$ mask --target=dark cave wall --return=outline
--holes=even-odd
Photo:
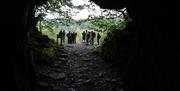
[[[178,65],[176,59],[176,46],[173,45],[172,36],[169,31],[174,31],[176,30],[172,29],[173,25],[172,20],[166,18],[174,16],[171,14],[172,10],[172,9],[167,6],[171,3],[166,1],[158,2],[155,0],[143,0],[145,1],[137,0],[130,0],[122,1],[112,0],[110,1],[106,0],[102,2],[97,2],[101,0],[92,0],[102,7],[102,8],[119,9],[123,7],[126,7],[129,14],[133,21],[133,25],[131,26],[130,26],[134,35],[129,51],[128,63],[125,70],[127,71],[126,75],[124,79],[125,85],[125,89],[128,91],[136,91],[134,90],[143,91],[151,91],[158,90],[160,91],[173,89],[175,89],[171,87],[176,87],[177,80],[177,76],[176,72]],[[110,2],[115,2],[115,6],[114,4],[110,4]],[[119,5],[116,4],[118,3]]]
[[[5,63],[4,65],[6,69],[2,72],[7,75],[2,77],[3,88],[6,88],[3,90],[12,91],[13,88],[13,91],[33,91],[33,88],[36,84],[36,79],[34,69],[32,65],[31,56],[30,52],[32,51],[26,46],[29,32],[34,30],[37,22],[37,18],[35,17],[34,16],[35,11],[34,10],[34,6],[44,4],[42,3],[46,3],[47,0],[24,0],[22,1],[15,1],[3,2],[6,3],[10,6],[7,8],[8,7],[3,7],[4,10],[8,12],[3,16],[7,19],[5,20],[9,23],[4,22],[7,26],[8,28],[6,32],[4,33],[8,34],[8,38],[6,39],[4,43],[5,44],[4,46],[6,54],[5,53],[6,59],[8,61],[4,61]]]
[[[127,8],[135,23],[135,31],[137,31],[137,34],[135,38],[136,43],[131,45],[134,46],[136,45],[135,52],[128,58],[130,58],[129,62],[130,62],[129,66],[127,69],[127,87],[128,91],[132,91],[135,89],[150,91],[152,91],[155,89],[160,91],[173,89],[175,89],[171,87],[173,86],[174,88],[176,79],[173,78],[173,74],[175,78],[176,77],[175,72],[178,66],[177,67],[176,60],[174,55],[176,50],[172,48],[171,36],[169,33],[172,29],[170,26],[172,25],[167,22],[172,22],[166,18],[171,16],[170,12],[171,12],[169,8],[165,7],[163,7],[163,4],[159,3],[160,4],[155,3],[153,3],[153,1],[148,3],[152,6],[145,4],[140,5],[136,3],[133,4],[137,4],[132,7],[132,6],[128,9],[128,6]],[[144,8],[140,8],[141,5]]]
[[[172,83],[170,80],[173,73],[172,72],[172,71],[177,68],[174,68],[176,64],[172,64],[174,63],[167,60],[171,60],[175,61],[173,55],[169,53],[173,53],[170,48],[171,48],[170,36],[168,34],[169,30],[171,30],[171,27],[167,24],[166,17],[169,17],[169,13],[168,15],[167,13],[169,9],[165,8],[162,8],[162,6],[157,6],[161,4],[159,4],[151,2],[146,2],[136,3],[135,0],[132,4],[134,5],[127,6],[127,10],[129,11],[130,15],[134,21],[134,30],[137,31],[136,38],[135,36],[134,42],[136,43],[132,43],[132,46],[137,46],[133,49],[132,53],[129,58],[129,64],[127,68],[127,74],[126,87],[128,91],[132,91],[137,89],[140,90],[151,91],[155,89],[158,90],[164,90],[171,89],[170,86]],[[169,70],[174,69],[171,71]],[[166,67],[169,66],[169,68]],[[166,28],[164,27],[167,26]]]

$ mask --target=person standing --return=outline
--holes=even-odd
[[[99,46],[99,41],[101,37],[99,33],[97,33],[97,42]]]
[[[68,34],[67,32],[68,44],[72,43],[71,42],[71,32],[70,30]]]
[[[88,46],[90,38],[90,33],[89,30],[86,34],[86,43]]]
[[[94,39],[96,35],[96,33],[94,32],[92,32],[92,45],[94,45]]]
[[[85,31],[83,31],[82,36],[83,42],[82,40],[83,44],[85,42],[85,38],[86,34]]]
[[[59,35],[60,41],[60,45],[62,45],[62,41],[63,35],[62,30],[60,30]]]
[[[62,33],[63,34],[62,39],[63,43],[65,43],[65,36],[66,34],[64,29]]]

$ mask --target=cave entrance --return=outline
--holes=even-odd
[[[46,5],[35,7],[36,12],[35,16],[40,18],[36,26],[38,31],[33,32],[31,35],[30,42],[32,49],[39,52],[34,55],[35,67],[38,80],[38,86],[36,90],[39,91],[84,91],[90,89],[87,91],[123,91],[122,85],[123,85],[122,79],[118,68],[112,66],[117,66],[112,57],[117,57],[116,53],[113,53],[116,49],[121,51],[118,47],[118,40],[120,39],[125,40],[120,36],[126,36],[127,30],[126,28],[128,23],[131,21],[125,8],[117,10],[109,9],[102,9],[94,3],[87,0],[49,0]],[[125,44],[124,47],[127,45],[123,42]],[[122,62],[119,63],[122,64]]]

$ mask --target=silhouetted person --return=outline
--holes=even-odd
[[[65,36],[66,34],[64,29],[62,33],[63,37],[62,35],[62,41],[65,42]]]
[[[99,33],[97,33],[97,42],[99,46],[99,41],[101,37]]]
[[[91,31],[90,34],[90,44],[93,45],[94,45],[95,32]]]
[[[76,40],[77,32],[73,32],[72,35],[72,43],[76,43]]]
[[[92,46],[92,42],[93,32],[92,34],[93,31],[90,32],[90,37],[89,41]]]
[[[96,35],[96,33],[94,32],[92,32],[92,45],[94,45],[94,39]]]
[[[85,31],[83,31],[82,36],[83,42],[85,42],[85,38],[86,34]]]
[[[90,34],[89,30],[86,34],[86,44],[89,44]]]
[[[72,43],[72,37],[71,39],[72,35],[70,30],[68,34],[67,32],[68,44]]]
[[[62,44],[63,32],[61,30],[59,33],[60,43],[61,46]]]

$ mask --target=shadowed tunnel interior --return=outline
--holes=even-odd
[[[156,91],[176,91],[174,90],[177,86],[178,79],[179,75],[177,70],[180,62],[176,60],[180,57],[177,52],[177,46],[174,42],[176,38],[175,23],[176,22],[172,22],[173,18],[176,15],[172,15],[172,9],[168,7],[170,2],[163,1],[158,3],[156,0],[140,1],[142,0],[91,0],[102,8],[111,9],[123,9],[125,6],[129,15],[133,21],[129,23],[127,29],[131,34],[132,40],[128,42],[128,57],[126,58],[127,64],[120,70],[124,72],[122,77],[124,83],[123,88],[126,91]],[[4,51],[5,56],[5,63],[3,63],[6,69],[2,71],[4,75],[1,78],[5,88],[5,90],[10,91],[9,89],[13,89],[13,91],[33,91],[36,80],[35,72],[32,63],[31,50],[25,46],[28,36],[28,32],[34,30],[37,23],[38,17],[34,16],[35,12],[33,7],[44,4],[48,1],[46,0],[26,0],[19,2],[13,1],[10,9],[6,8],[7,9],[1,8],[8,12],[5,14],[8,20],[3,23],[8,26],[10,20],[13,27],[8,27],[9,32],[11,33],[5,32],[9,35],[7,40],[3,41],[7,50]],[[173,37],[170,32],[170,31],[173,31]],[[172,19],[168,19],[171,17]],[[118,41],[121,42],[121,40]]]

